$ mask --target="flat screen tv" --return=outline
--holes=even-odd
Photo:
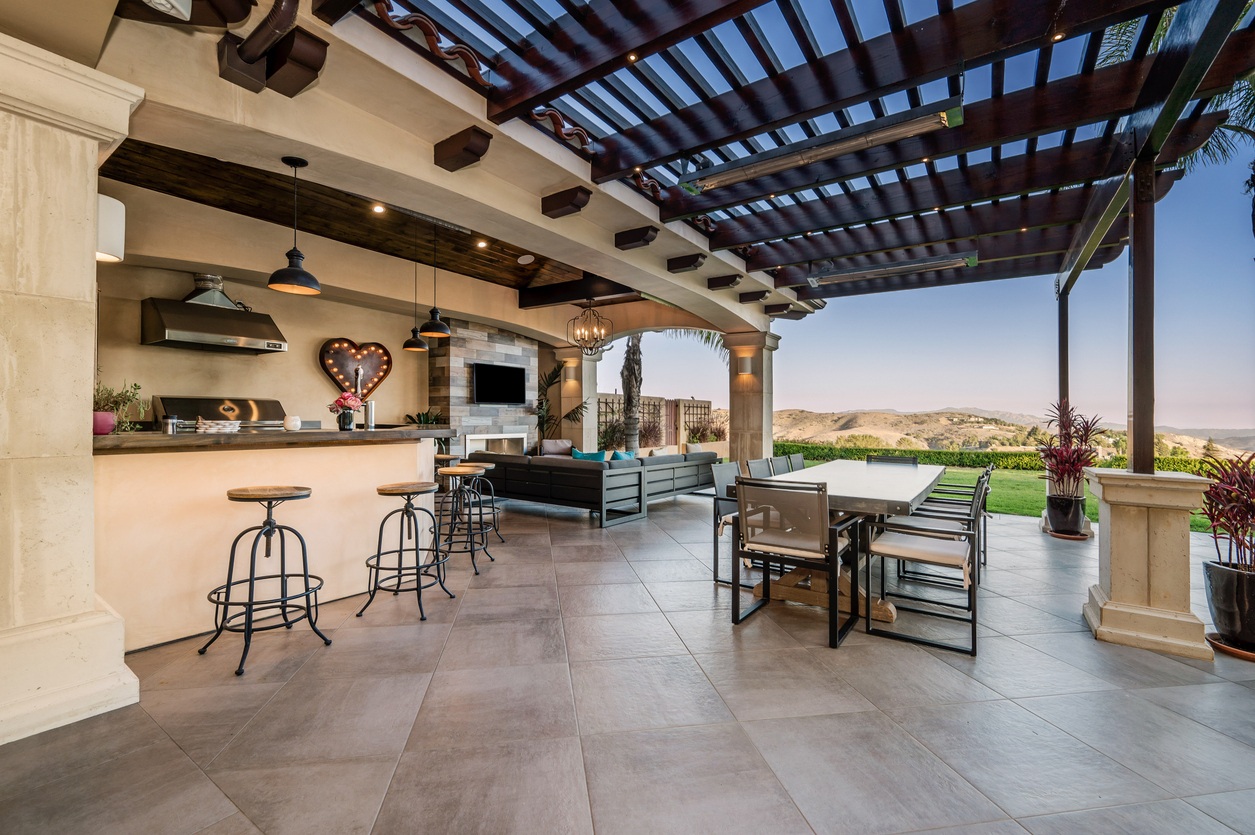
[[[471,386],[472,401],[477,404],[503,404],[516,405],[526,403],[526,369],[522,367],[476,363],[472,365]]]

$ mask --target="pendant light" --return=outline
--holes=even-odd
[[[297,195],[297,171],[308,165],[307,161],[298,157],[284,156],[282,162],[293,169],[293,248],[286,253],[289,265],[276,271],[269,277],[268,288],[278,291],[303,295],[315,295],[321,292],[320,284],[314,276],[302,267],[304,256],[296,246],[298,218]]]
[[[427,352],[429,348],[428,344],[420,334],[418,324],[418,282],[419,262],[415,252],[414,269],[414,297],[413,320],[415,324],[410,338],[406,339],[403,345],[403,350],[414,352]],[[418,221],[415,219],[415,228],[417,232]],[[416,248],[417,246],[417,233],[416,235]]]
[[[593,300],[589,299],[585,308],[567,323],[567,341],[580,348],[582,355],[591,356],[604,349],[609,340],[613,327],[612,322],[598,313],[594,306]]]
[[[421,336],[429,338],[445,338],[451,336],[451,331],[448,325],[441,320],[440,311],[436,304],[436,295],[438,279],[438,234],[439,228],[438,224],[433,224],[433,306],[429,312],[430,319],[418,329]]]

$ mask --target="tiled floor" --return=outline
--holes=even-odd
[[[319,623],[335,641],[328,648],[303,629],[258,635],[243,678],[233,676],[239,644],[223,639],[201,658],[194,640],[128,656],[142,684],[140,704],[0,748],[1,833],[189,833],[738,832],[1201,833],[1255,830],[1255,665],[1224,657],[1201,664],[1093,641],[1079,616],[1086,589],[1097,577],[1096,546],[1044,538],[1029,519],[998,518],[991,524],[989,566],[981,589],[982,635],[977,659],[854,633],[838,651],[826,648],[826,612],[794,604],[775,604],[736,629],[728,621],[730,590],[710,584],[709,500],[690,497],[653,504],[648,520],[601,530],[583,513],[514,503],[506,516],[507,545],[493,545],[497,560],[475,578],[464,564],[450,575],[455,601],[427,593],[428,621],[419,623],[413,597],[380,597],[362,619],[352,617],[363,598],[325,604]],[[1209,540],[1196,535],[1193,578],[1197,612],[1207,620],[1198,563],[1209,555]]]

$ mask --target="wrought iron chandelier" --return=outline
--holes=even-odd
[[[579,347],[583,355],[591,356],[604,349],[612,331],[612,322],[599,314],[593,306],[593,300],[589,299],[585,308],[567,323],[567,341]]]

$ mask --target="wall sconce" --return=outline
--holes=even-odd
[[[749,375],[753,373],[753,361],[751,356],[739,356],[737,359],[737,375]]]
[[[566,382],[575,382],[578,378],[578,367],[574,364],[568,363],[563,365],[563,380]]]
[[[120,200],[98,193],[96,261],[112,263],[120,262],[124,259],[125,245],[125,206]]]

